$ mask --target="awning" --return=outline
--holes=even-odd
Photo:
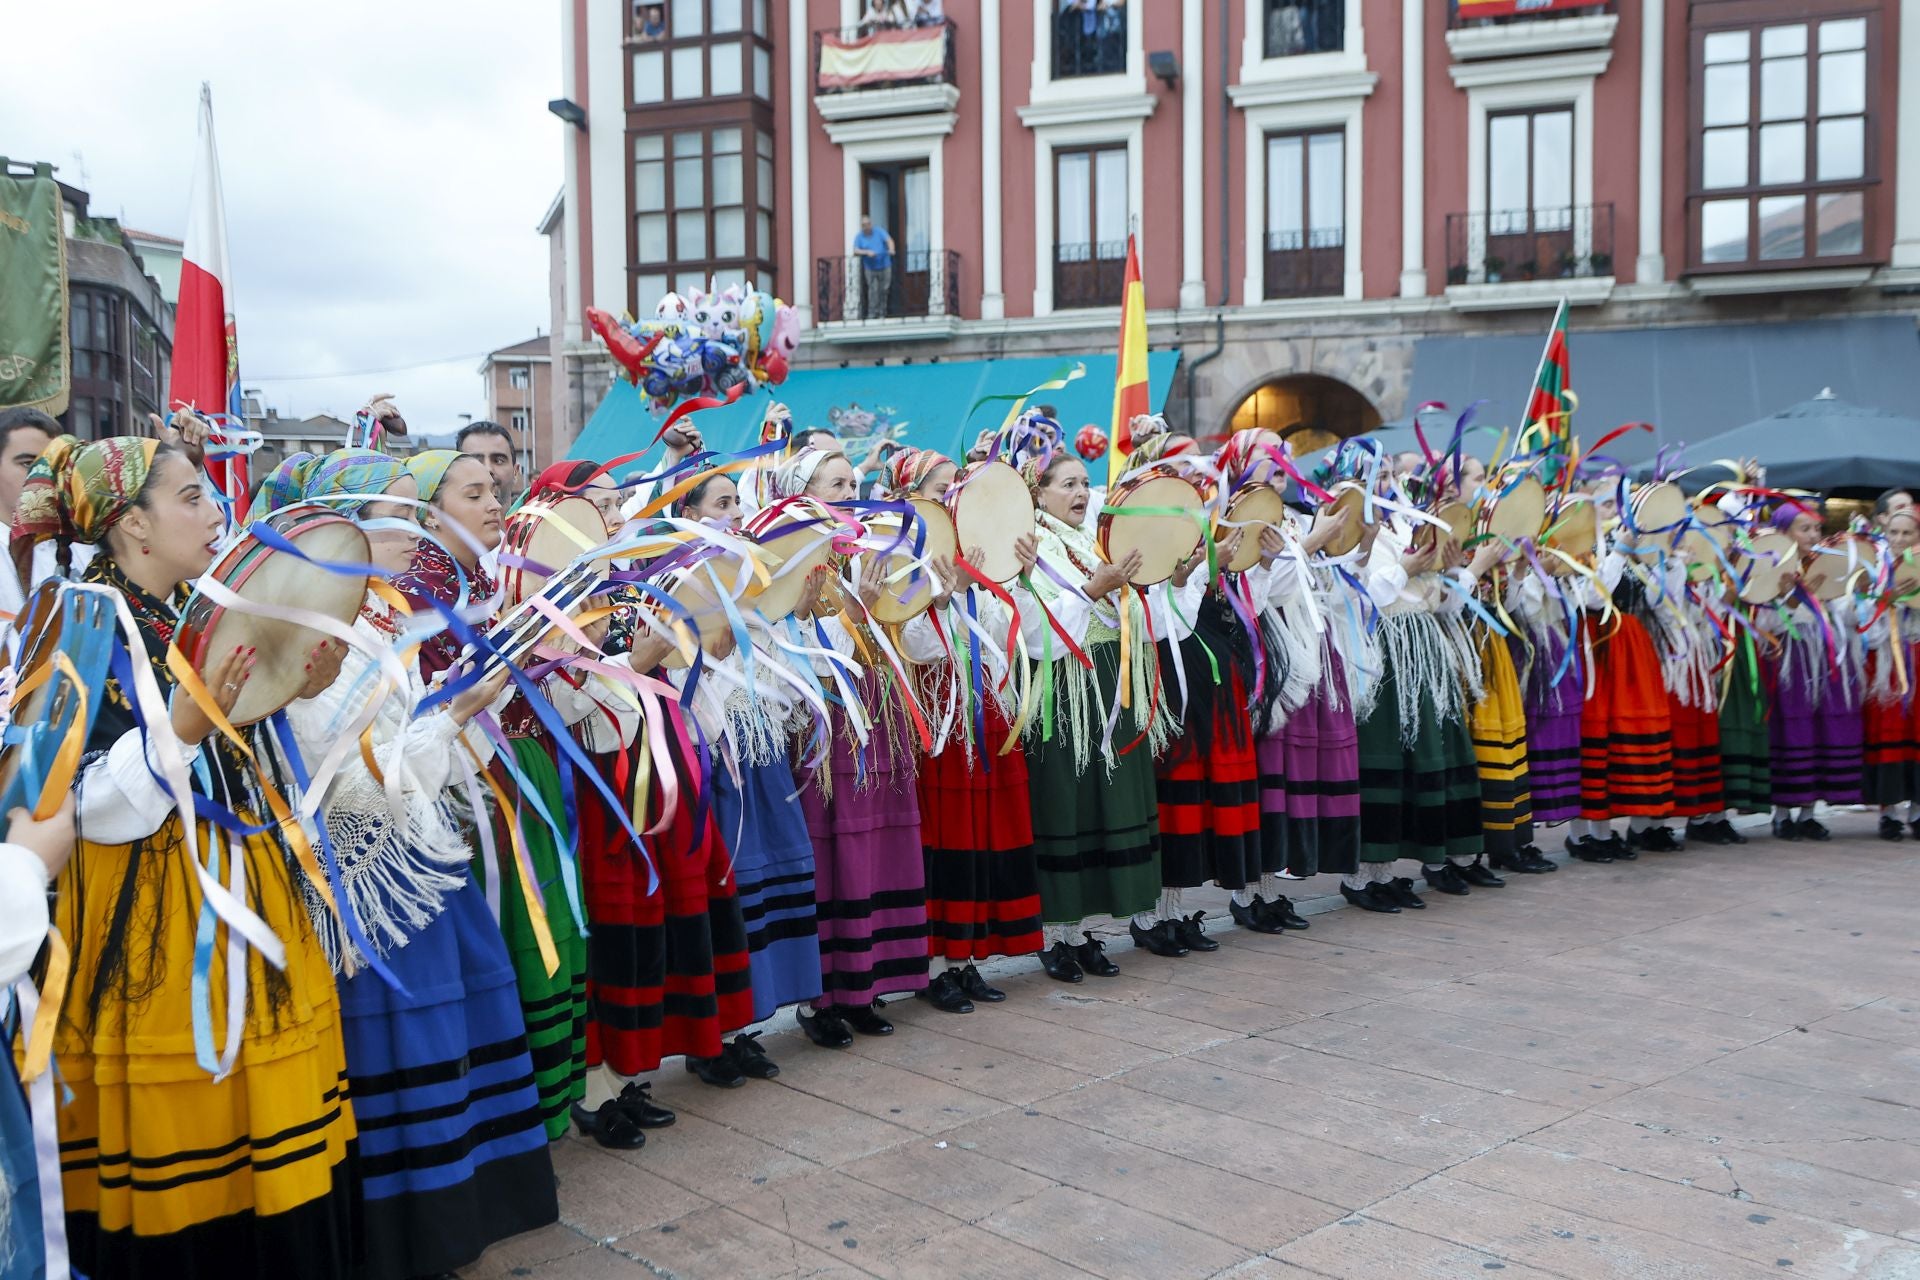
[[[1758,459],[1765,467],[1768,486],[1826,491],[1851,488],[1881,490],[1890,486],[1920,480],[1920,420],[1848,403],[1828,391],[1760,420],[1712,437],[1691,452],[1688,462],[1696,466],[1720,459]]]
[[[1625,423],[1650,422],[1656,431],[1631,433],[1609,446],[1607,453],[1629,463],[1650,457],[1665,443],[1698,443],[1761,418],[1826,386],[1853,404],[1899,412],[1920,403],[1920,338],[1912,316],[1874,316],[1828,320],[1582,333],[1576,326],[1569,335],[1573,389],[1580,402],[1573,428],[1586,444]],[[1480,422],[1514,424],[1522,413],[1544,343],[1544,334],[1519,337],[1435,337],[1418,340],[1410,396],[1412,403],[1438,400],[1457,410],[1479,398],[1489,399],[1476,416]]]
[[[968,409],[984,396],[1022,394],[1075,360],[1086,365],[1086,374],[1062,388],[1036,393],[1030,403],[1053,405],[1069,436],[1085,423],[1110,426],[1116,365],[1114,354],[1099,354],[797,370],[778,388],[745,396],[735,404],[699,412],[694,419],[710,448],[722,452],[741,451],[755,443],[768,404],[775,398],[789,407],[796,428],[817,427],[833,430],[849,443],[876,433],[887,423],[906,425],[903,435],[908,444],[958,456],[970,445],[975,432],[1002,422],[1011,402],[983,405],[968,423]],[[632,384],[617,381],[566,456],[600,461],[648,448],[660,425]],[[1152,409],[1158,413],[1164,406],[1182,353],[1178,349],[1150,351],[1148,369]]]

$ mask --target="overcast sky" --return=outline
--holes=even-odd
[[[7,5],[7,65],[0,77],[0,154],[57,164],[61,179],[90,191],[93,209],[139,229],[183,237],[193,161],[199,84],[210,80],[228,218],[242,380],[285,414],[350,413],[373,392],[392,391],[416,431],[440,432],[484,411],[479,356],[549,327],[546,242],[534,229],[561,184],[562,124],[544,109],[560,93],[559,12],[553,0],[339,0],[301,6],[262,0],[99,1],[83,4]]]

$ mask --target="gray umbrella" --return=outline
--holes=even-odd
[[[1825,491],[1847,488],[1882,489],[1920,477],[1920,420],[1847,402],[1826,389],[1817,396],[1755,422],[1691,443],[1685,462],[1697,467],[1718,459],[1756,459],[1765,467],[1768,486]],[[1632,469],[1643,478],[1653,468],[1650,461]]]

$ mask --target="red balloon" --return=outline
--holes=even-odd
[[[1075,449],[1084,458],[1090,461],[1099,459],[1106,453],[1109,443],[1107,434],[1095,425],[1082,426],[1075,438]]]

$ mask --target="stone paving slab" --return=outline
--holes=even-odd
[[[812,1048],[785,1019],[771,1024],[763,1044],[784,1070],[777,1081],[714,1091],[669,1062],[653,1092],[681,1118],[637,1152],[606,1152],[573,1135],[554,1146],[563,1222],[496,1247],[463,1274],[472,1277],[606,1278],[919,1277],[942,1280],[1212,1280],[1425,1280],[1494,1274],[1527,1280],[1737,1280],[1758,1275],[1920,1280],[1920,933],[1912,900],[1920,846],[1876,841],[1871,814],[1837,813],[1831,844],[1753,843],[1559,871],[1388,918],[1346,909],[1330,876],[1293,886],[1311,931],[1271,939],[1231,928],[1218,890],[1189,894],[1222,944],[1220,952],[1167,961],[1132,951],[1118,928],[1101,930],[1123,977],[1061,987],[1025,959],[987,967],[1010,1000],[957,1018],[908,999],[890,1006],[898,1033],[839,1054]]]

